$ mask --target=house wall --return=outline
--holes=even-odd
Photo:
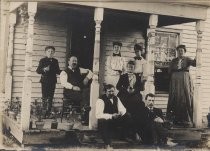
[[[46,46],[51,45],[55,47],[55,53],[54,57],[58,59],[59,65],[62,71],[65,67],[66,60],[67,38],[67,27],[65,23],[65,15],[61,14],[58,12],[47,11],[47,10],[43,11],[38,9],[35,19],[34,30],[34,41],[32,59],[32,63],[33,65],[31,74],[32,84],[32,102],[36,98],[41,98],[41,85],[39,81],[41,75],[36,73],[36,69],[38,65],[40,59],[46,55],[44,50]],[[27,24],[24,29],[24,25],[18,24],[15,29],[14,49],[13,70],[13,80],[12,97],[21,97],[22,93],[22,83],[24,75],[24,71],[26,39]],[[63,96],[62,94],[63,90],[60,84],[59,76],[56,77],[58,81],[56,87],[55,94],[54,96],[56,101],[59,101]]]

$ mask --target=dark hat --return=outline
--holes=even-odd
[[[127,64],[135,65],[135,61],[133,60],[129,60]]]
[[[178,50],[179,48],[183,48],[186,53],[186,46],[184,45],[178,45],[176,49]]]
[[[137,50],[138,50],[142,51],[143,49],[141,45],[137,44],[135,44],[134,47],[135,52]]]
[[[113,41],[113,46],[116,45],[120,46],[121,48],[122,44],[123,43],[116,41],[114,43]]]

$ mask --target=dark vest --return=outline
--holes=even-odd
[[[118,105],[118,100],[116,96],[113,97],[113,105],[112,103],[107,97],[105,94],[100,98],[104,101],[104,105],[105,104],[103,113],[113,114],[114,113],[118,113],[118,108],[117,103]]]
[[[81,88],[82,88],[83,82],[83,78],[80,72],[80,69],[78,68],[75,69],[74,72],[70,69],[68,67],[65,71],[67,74],[67,82],[71,83],[73,86],[77,86]],[[67,96],[72,94],[73,92],[73,90],[72,89],[68,89],[64,88],[64,96]]]

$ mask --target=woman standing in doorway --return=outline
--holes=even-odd
[[[185,45],[179,45],[177,48],[177,58],[173,59],[170,64],[169,69],[169,73],[171,78],[170,80],[169,93],[169,97],[167,109],[167,116],[168,118],[173,120],[174,125],[185,126],[192,126],[193,116],[193,85],[190,77],[189,68],[191,66],[196,66],[196,59],[192,60],[191,58],[185,56],[186,50],[186,49]]]

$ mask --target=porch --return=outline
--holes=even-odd
[[[113,40],[121,40],[124,44],[122,48],[122,53],[127,59],[132,58],[134,53],[132,50],[134,43],[140,43],[143,45],[149,67],[148,81],[146,84],[145,91],[155,93],[156,86],[154,77],[155,71],[155,56],[154,52],[156,51],[155,40],[157,31],[162,32],[160,27],[169,25],[185,23],[194,21],[197,22],[196,29],[198,34],[196,55],[198,64],[196,71],[195,87],[196,92],[194,97],[196,101],[194,110],[195,114],[195,122],[197,127],[202,127],[202,118],[200,101],[200,89],[201,47],[201,40],[203,24],[205,17],[205,7],[193,7],[198,13],[194,16],[186,11],[184,14],[173,14],[162,11],[158,13],[152,11],[153,7],[147,7],[149,10],[136,10],[136,6],[131,7],[129,11],[125,4],[121,10],[118,6],[110,5],[106,5],[102,8],[90,3],[85,4],[81,3],[70,3],[66,4],[60,3],[42,3],[31,2],[27,3],[15,3],[11,5],[9,21],[9,40],[7,60],[7,66],[5,90],[5,99],[10,101],[17,96],[21,98],[21,118],[20,123],[12,122],[14,121],[4,115],[4,121],[6,124],[15,125],[15,130],[10,127],[13,134],[17,138],[19,142],[23,143],[25,139],[25,132],[30,132],[29,128],[31,119],[30,108],[35,99],[41,97],[41,90],[39,82],[39,76],[34,72],[39,60],[43,55],[43,48],[47,45],[54,45],[56,48],[56,57],[59,61],[62,70],[67,66],[66,60],[70,54],[74,54],[78,55],[82,66],[92,69],[94,73],[94,77],[90,89],[90,99],[88,102],[92,108],[89,117],[89,125],[78,129],[96,129],[97,125],[97,121],[95,117],[95,103],[97,99],[102,92],[102,86],[106,76],[106,72],[104,69],[104,62],[107,56],[111,54],[111,44]],[[165,109],[167,101],[167,93],[157,93],[158,107]],[[58,82],[55,97],[59,106],[62,102],[62,88]],[[64,125],[60,124],[60,130],[66,130]],[[176,6],[180,9],[184,7],[181,5]],[[164,5],[169,11],[171,7]],[[45,129],[49,129],[49,124],[46,125]],[[190,6],[186,6],[186,9],[190,9]],[[79,19],[74,15],[79,15]],[[145,8],[142,4],[141,8]],[[175,30],[173,33],[177,33]]]

